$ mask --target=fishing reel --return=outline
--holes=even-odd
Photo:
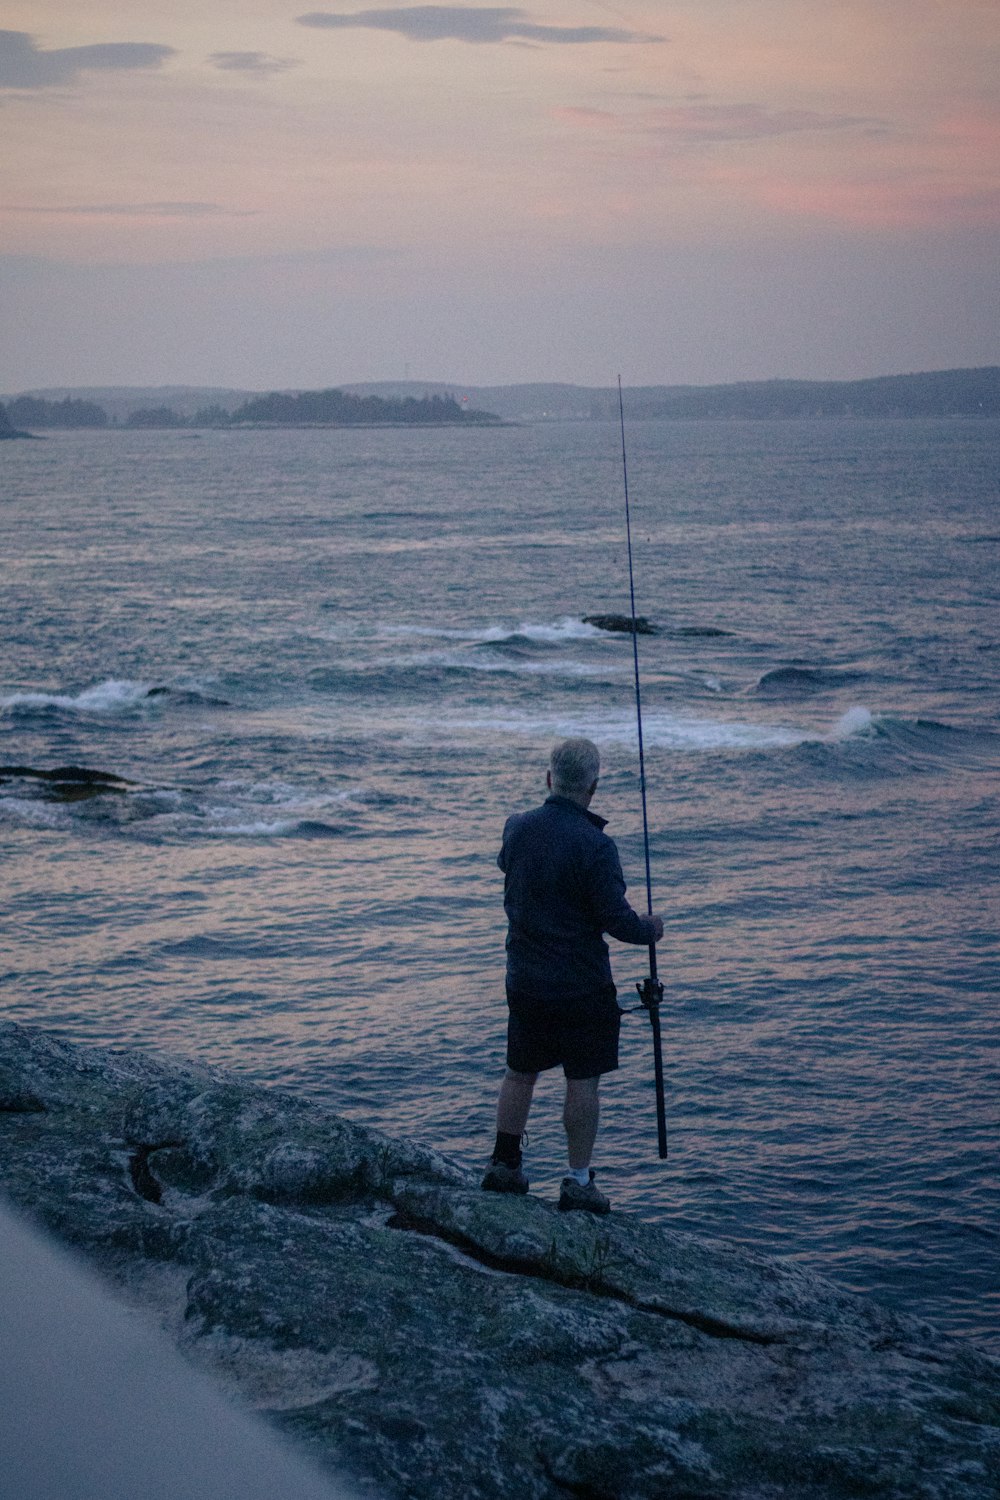
[[[637,1013],[643,1008],[652,1015],[657,1015],[664,996],[664,986],[662,982],[648,975],[642,979],[635,981],[635,988],[641,1002],[639,1006],[627,1008],[619,1006],[620,1015],[629,1015]]]
[[[636,988],[642,1007],[651,1012],[658,1009],[663,1000],[664,992],[664,986],[662,982],[648,975],[641,980],[636,981]]]

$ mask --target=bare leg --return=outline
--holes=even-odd
[[[567,1138],[569,1164],[572,1169],[579,1170],[589,1167],[599,1125],[599,1076],[581,1080],[567,1079],[563,1119]]]
[[[531,1073],[518,1073],[508,1068],[500,1092],[497,1109],[497,1131],[520,1137],[524,1132],[532,1101],[533,1091],[538,1075]]]

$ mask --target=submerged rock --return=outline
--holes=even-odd
[[[608,1499],[833,1500],[840,1496],[987,1500],[1000,1484],[1000,1364],[915,1320],[893,1314],[793,1265],[616,1214],[605,1220],[559,1214],[547,1202],[482,1194],[467,1169],[419,1143],[393,1140],[277,1090],[132,1052],[80,1049],[8,1023],[0,1026],[0,1097],[26,1103],[0,1111],[0,1182],[14,1201],[99,1266],[128,1295],[156,1308],[184,1351],[334,1468],[406,1500],[554,1500],[567,1494]]]

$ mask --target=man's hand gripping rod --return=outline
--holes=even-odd
[[[618,386],[626,524],[637,726],[645,860],[645,870],[648,916],[653,914],[647,805],[641,706],[641,695],[638,656],[638,635],[635,597],[623,400],[621,378],[619,373]],[[659,1008],[663,998],[664,987],[657,976],[656,941],[649,943],[649,975],[635,984],[640,1000],[650,1017],[653,1039],[659,1157],[666,1160],[668,1153],[666,1127],[663,1068]]]

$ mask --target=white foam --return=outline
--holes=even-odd
[[[273,837],[280,836],[293,832],[299,825],[300,819],[286,819],[269,822],[264,820],[242,823],[227,821],[230,815],[227,810],[221,818],[206,830],[210,835],[229,837]]]
[[[126,709],[147,698],[152,684],[128,680],[109,679],[73,695],[32,692],[16,693],[0,698],[0,709],[37,709],[54,708],[74,712],[114,712]]]
[[[572,616],[565,616],[550,622],[525,622],[484,626],[447,627],[435,624],[397,624],[381,622],[374,627],[352,627],[342,630],[335,628],[319,633],[320,637],[332,640],[371,639],[398,641],[427,639],[457,642],[469,645],[496,644],[517,639],[557,645],[563,642],[604,638],[607,633]]]
[[[643,735],[646,748],[687,751],[790,749],[805,744],[823,744],[873,732],[876,722],[870,711],[858,705],[840,717],[828,732],[784,725],[678,715],[661,709],[643,712]],[[624,710],[612,714],[544,719],[510,717],[451,721],[453,726],[490,733],[506,732],[553,737],[585,736],[606,744],[637,746],[637,737],[634,713]]]
[[[65,812],[60,806],[34,800],[14,797],[2,797],[0,801],[0,822],[10,822],[20,826],[47,829],[56,829],[65,825]]]
[[[165,812],[173,812],[183,807],[185,802],[185,794],[177,789],[163,788],[156,788],[135,793],[135,801],[141,801],[144,806]]]
[[[859,735],[864,735],[872,733],[875,727],[875,721],[871,712],[863,706],[856,705],[845,712],[835,723],[830,732],[830,739],[840,740]]]
[[[305,804],[303,789],[286,782],[250,781],[238,779],[224,779],[217,783],[218,790],[224,793],[232,793],[239,797],[254,802],[266,805],[296,806]]]
[[[574,617],[565,617],[551,624],[520,624],[512,634],[532,640],[559,643],[569,640],[603,638],[607,633],[594,626]]]
[[[660,710],[645,713],[643,720],[644,741],[647,748],[687,751],[739,750],[795,747],[811,737],[806,731],[783,726],[683,716]],[[623,708],[613,713],[597,714],[591,711],[578,718],[574,716],[530,717],[514,715],[452,718],[421,721],[419,727],[432,734],[446,736],[465,731],[477,738],[481,735],[514,734],[546,739],[584,735],[602,744],[635,746],[637,738],[634,714]],[[419,726],[411,718],[409,726],[412,730]]]
[[[239,812],[246,812],[246,804],[275,808],[304,817],[321,817],[323,809],[365,802],[371,795],[370,790],[359,784],[336,790],[319,793],[290,783],[265,781],[251,782],[231,779],[221,781],[216,785],[219,792],[233,794],[239,801]]]
[[[209,837],[262,838],[280,837],[297,831],[303,823],[319,825],[336,823],[344,808],[364,806],[372,797],[371,790],[359,784],[331,791],[316,791],[284,782],[253,782],[230,780],[218,784],[215,791],[226,799],[191,812],[188,827]]]

